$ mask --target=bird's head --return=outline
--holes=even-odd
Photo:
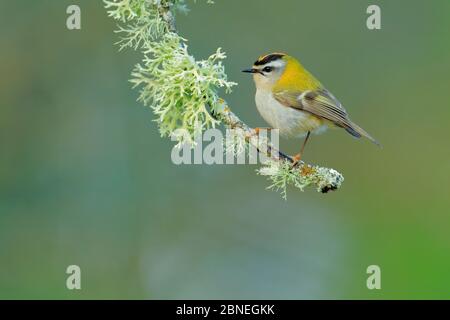
[[[273,87],[283,76],[287,68],[292,62],[293,58],[283,53],[274,53],[270,54],[264,55],[258,58],[250,69],[243,70],[243,72],[249,73],[253,74],[253,76],[257,89],[269,89]]]
[[[273,53],[271,54],[260,56],[250,69],[243,70],[243,72],[254,74],[253,76],[257,89],[264,90],[273,90],[275,86],[277,89],[286,90],[294,88],[311,87],[315,87],[320,85],[320,83],[312,77],[296,58],[283,53]]]

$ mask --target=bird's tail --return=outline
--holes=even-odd
[[[347,132],[354,136],[355,137],[359,138],[362,136],[366,137],[367,138],[372,142],[378,146],[381,147],[381,144],[363,129],[354,123],[352,122],[350,127],[345,128]]]

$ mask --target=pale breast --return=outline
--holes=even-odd
[[[284,106],[275,99],[270,91],[257,90],[255,98],[257,109],[265,121],[273,128],[279,129],[281,135],[289,137],[297,137],[305,135],[309,131],[316,133],[321,132],[328,127],[326,125],[322,120],[307,112]]]

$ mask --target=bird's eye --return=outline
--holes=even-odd
[[[264,69],[263,67],[263,72],[267,72],[268,73],[272,71],[273,69],[273,67],[265,67]]]

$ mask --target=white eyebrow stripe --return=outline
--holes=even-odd
[[[279,60],[275,61],[273,61],[263,66],[266,67],[270,67],[279,68],[284,66],[284,62]]]

